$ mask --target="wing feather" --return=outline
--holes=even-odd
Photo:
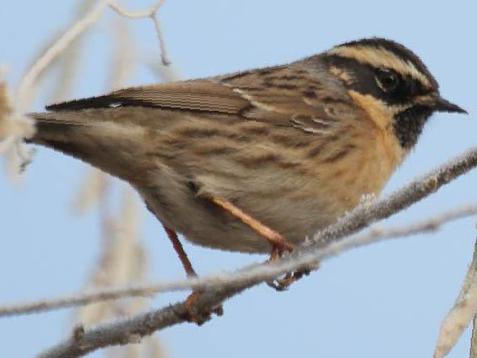
[[[244,98],[232,89],[212,80],[196,80],[144,86],[134,87],[118,90],[106,95],[82,99],[47,106],[47,110],[53,111],[80,110],[94,108],[111,108],[129,106],[134,106],[151,107],[189,111],[212,112],[228,114],[237,114],[249,105],[249,101]]]
[[[242,72],[213,78],[127,88],[119,90],[103,96],[81,99],[53,105],[46,107],[51,111],[75,111],[94,108],[109,108],[134,106],[193,112],[213,113],[233,116],[260,121],[274,122],[278,125],[293,126],[301,126],[315,132],[331,125],[347,113],[355,113],[352,109],[354,105],[345,89],[337,79],[326,71],[303,61],[286,66],[280,66]]]

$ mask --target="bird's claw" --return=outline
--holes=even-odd
[[[302,278],[302,277],[310,274],[310,270],[302,270],[300,271],[290,272],[285,274],[282,278],[278,278],[267,282],[267,285],[272,288],[279,292],[285,291],[294,283]]]
[[[199,291],[195,291],[189,295],[184,303],[186,311],[184,319],[191,323],[195,323],[200,326],[206,322],[212,319],[212,313],[218,316],[222,316],[224,312],[221,304],[216,306],[209,309],[198,309],[197,305],[197,301],[203,292]]]

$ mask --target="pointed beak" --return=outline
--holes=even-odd
[[[462,108],[455,104],[454,104],[447,100],[439,96],[435,99],[433,106],[431,107],[436,111],[442,112],[457,113],[463,113],[468,114],[468,112]]]

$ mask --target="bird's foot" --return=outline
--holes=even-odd
[[[267,285],[273,288],[277,291],[284,291],[288,289],[291,285],[299,280],[304,276],[310,275],[310,272],[319,268],[319,263],[317,262],[312,265],[308,265],[301,268],[295,271],[285,273],[283,276],[267,282]],[[285,255],[293,251],[293,246],[286,241],[283,242],[287,245],[280,246],[278,245],[274,245],[268,262],[273,262],[279,259]]]
[[[212,308],[208,309],[201,309],[197,307],[197,302],[203,293],[202,291],[193,291],[187,298],[185,302],[186,313],[184,318],[190,322],[195,323],[199,326],[212,319],[212,313],[218,316],[222,316],[224,312],[221,304]]]
[[[299,271],[289,272],[284,275],[283,277],[272,280],[274,281],[269,281],[268,280],[267,285],[272,288],[279,292],[287,290],[291,285],[301,279],[302,277],[310,274],[310,270],[301,270]]]

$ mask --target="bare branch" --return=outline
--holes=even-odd
[[[6,163],[8,168],[11,168],[13,164],[16,167],[22,167],[30,162],[31,158],[31,151],[29,151],[23,146],[21,138],[27,138],[32,136],[35,130],[34,128],[33,121],[29,118],[16,112],[14,108],[8,92],[6,84],[2,81],[3,74],[0,72],[0,155],[6,154]],[[16,173],[12,170],[7,171],[11,174]]]
[[[470,354],[469,358],[477,358],[477,315],[475,315],[473,321],[472,333],[471,337],[470,350]]]
[[[69,297],[64,297],[57,299],[44,300],[18,305],[13,305],[0,307],[0,317],[41,312],[104,301],[137,296],[142,297],[154,295],[160,292],[184,290],[191,288],[216,288],[229,284],[241,284],[252,279],[256,278],[262,282],[269,280],[286,271],[295,269],[299,266],[292,262],[293,266],[283,269],[278,264],[275,268],[267,264],[253,265],[234,273],[224,273],[220,275],[205,276],[200,278],[195,278],[167,283],[167,282],[144,286],[112,288],[94,292],[77,294]],[[335,243],[326,248],[317,250],[313,255],[315,259],[324,260],[350,249],[382,240],[404,237],[421,233],[434,232],[446,223],[477,214],[477,205],[459,208],[413,224],[406,227],[400,227],[385,229],[371,228],[368,233],[351,238],[345,241]],[[304,264],[311,264],[307,260]]]
[[[32,66],[23,77],[18,88],[17,95],[18,107],[21,111],[25,111],[29,106],[31,99],[29,93],[40,74],[80,35],[96,22],[97,22],[107,5],[107,0],[100,0],[96,5],[72,26],[49,48],[45,52]]]
[[[34,134],[34,129],[32,121],[28,118],[15,113],[10,97],[8,93],[6,84],[2,80],[2,75],[0,72],[0,145],[0,155],[9,148],[11,143],[20,137],[28,137]]]
[[[35,85],[42,74],[50,67],[54,64],[56,59],[70,47],[72,43],[82,35],[85,31],[99,20],[104,11],[108,6],[121,16],[132,19],[149,18],[153,21],[158,39],[161,53],[162,63],[167,66],[171,63],[168,57],[165,43],[157,17],[157,12],[166,0],[161,0],[149,9],[141,12],[128,12],[111,0],[99,0],[95,6],[87,12],[67,30],[50,46],[45,51],[32,65],[27,71],[21,80],[16,93],[16,108],[15,112],[22,113],[28,109],[34,97],[34,93]],[[0,140],[0,148],[2,152],[9,150],[8,162],[16,167],[23,167],[31,161],[31,154],[24,147],[22,141],[22,137],[15,137],[9,136]],[[18,121],[21,123],[26,121]]]
[[[75,41],[65,50],[63,54],[58,60],[58,71],[57,78],[62,80],[56,81],[48,97],[49,101],[56,103],[64,101],[71,97],[71,92],[76,82],[85,48],[84,44],[88,31],[84,31],[81,35],[77,37]],[[76,21],[84,16],[98,0],[80,0],[74,11],[76,15],[73,21]],[[55,39],[58,37],[58,34]]]
[[[123,345],[131,343],[137,343],[141,341],[143,337],[150,335],[156,331],[168,327],[184,322],[187,314],[187,311],[184,303],[179,303],[163,309],[142,314],[132,317],[134,318],[116,320],[112,323],[99,325],[94,328],[85,330],[79,340],[73,336],[60,344],[40,354],[37,358],[70,358],[82,356],[97,349],[107,347],[113,345]],[[210,304],[217,304],[238,291],[228,289],[227,291],[223,290],[206,293],[200,297],[196,304],[199,309],[209,307]]]
[[[146,10],[138,11],[133,12],[125,9],[114,1],[112,0],[108,0],[108,4],[115,12],[121,16],[131,19],[142,19],[148,17],[154,16],[163,5],[165,2],[165,0],[161,0]]]
[[[477,241],[474,247],[474,252],[472,261],[467,273],[460,293],[453,307],[442,323],[433,358],[443,358],[449,353],[456,343],[469,323],[474,319],[477,313]],[[475,327],[471,343],[471,358],[475,356]]]
[[[156,17],[157,12],[166,0],[162,0],[148,10],[141,12],[132,13],[127,11],[111,0],[99,0],[97,4],[88,12],[74,24],[50,47],[45,52],[30,68],[21,80],[17,93],[18,108],[23,112],[28,107],[31,100],[30,92],[34,84],[42,72],[79,36],[99,20],[105,9],[108,6],[121,16],[133,19],[147,18],[151,18],[154,22],[161,49],[161,54],[164,64],[169,64],[163,38]]]
[[[422,233],[427,233],[436,231],[444,224],[462,218],[475,215],[477,214],[477,205],[471,205],[462,207],[440,214],[436,216],[407,226],[401,227],[401,226],[393,228],[383,229],[375,227],[370,228],[369,233],[354,239],[354,240],[362,242],[370,242],[376,239],[382,240],[389,238],[396,238],[410,236]]]
[[[121,16],[131,19],[139,19],[150,18],[154,25],[157,37],[158,37],[161,57],[161,61],[164,66],[168,66],[172,63],[170,62],[166,47],[165,42],[157,15],[159,10],[165,2],[165,0],[160,0],[148,10],[133,12],[129,11],[118,5],[115,1],[109,0],[108,3],[111,9]]]
[[[99,2],[95,8],[76,23],[57,40],[47,47],[43,54],[34,62],[23,77],[17,90],[17,96],[14,108],[10,111],[14,114],[9,116],[8,121],[0,119],[0,122],[10,123],[10,129],[15,127],[24,129],[21,133],[16,132],[3,138],[0,134],[0,152],[6,152],[6,157],[7,171],[13,180],[17,180],[20,178],[19,173],[32,159],[32,151],[27,149],[22,140],[31,136],[34,130],[32,121],[19,113],[23,113],[30,105],[34,97],[35,85],[45,70],[52,66],[60,54],[93,23],[98,19],[101,13],[100,9],[106,7]],[[25,123],[31,129],[25,130]]]

